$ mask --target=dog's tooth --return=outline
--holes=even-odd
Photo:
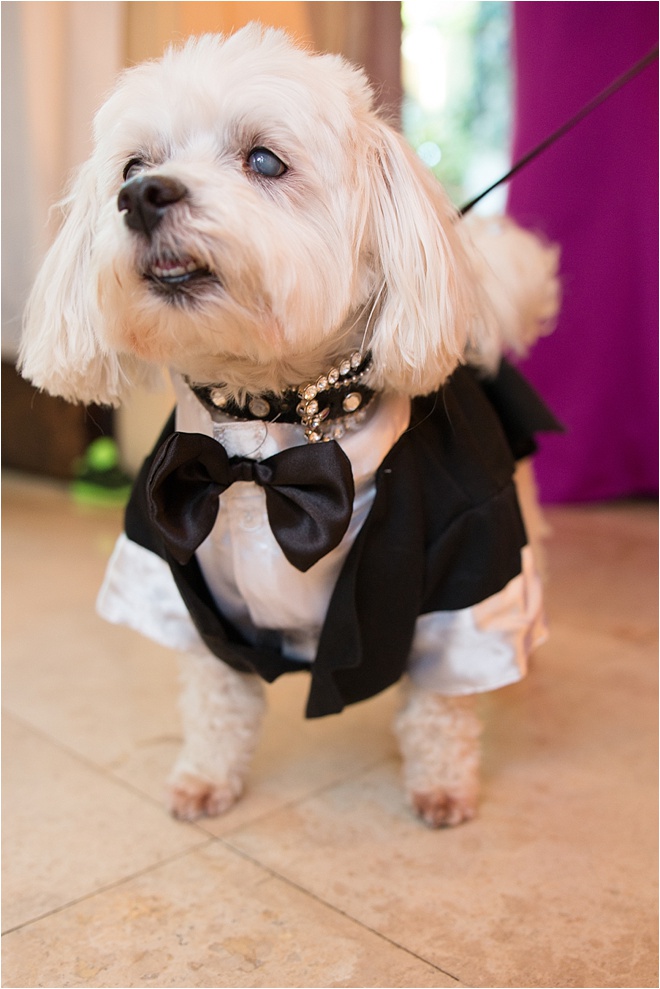
[[[187,273],[187,269],[181,266],[173,266],[163,267],[159,265],[153,265],[151,271],[157,277],[177,277]]]
[[[199,266],[194,260],[189,261],[176,264],[170,263],[153,264],[151,267],[152,274],[156,277],[180,277],[186,274],[190,274],[196,271]]]

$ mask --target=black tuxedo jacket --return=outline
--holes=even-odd
[[[312,674],[306,717],[317,717],[341,711],[345,705],[366,699],[395,683],[404,673],[418,615],[469,607],[498,592],[521,571],[521,553],[526,537],[512,478],[515,460],[534,451],[534,432],[561,428],[533,391],[510,364],[503,362],[497,377],[483,381],[470,367],[459,367],[438,393],[413,400],[409,427],[382,462],[376,476],[376,492],[371,510],[351,549],[332,594],[314,663],[302,666]],[[283,673],[301,670],[301,663],[281,654],[275,632],[264,630],[257,644],[250,644],[216,606],[196,560],[181,566],[169,556],[149,519],[146,501],[146,481],[155,451],[143,464],[126,511],[126,536],[167,560],[183,599],[204,642],[213,653],[239,671],[256,673],[270,683]],[[155,449],[175,430],[173,414]]]

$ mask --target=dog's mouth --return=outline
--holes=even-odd
[[[211,283],[220,284],[217,276],[207,267],[202,265],[189,255],[181,257],[159,257],[151,261],[145,269],[144,277],[151,282],[157,290],[169,295],[186,290],[193,286],[201,286],[205,283]]]

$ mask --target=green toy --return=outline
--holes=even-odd
[[[100,437],[92,442],[84,454],[75,464],[75,478],[71,485],[72,496],[77,503],[105,507],[115,507],[124,505],[130,494],[132,483],[130,478],[119,466],[119,454],[116,442],[108,437]]]

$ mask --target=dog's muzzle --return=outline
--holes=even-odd
[[[188,188],[176,178],[159,175],[138,175],[125,183],[118,193],[117,206],[127,226],[151,243],[155,230],[170,210],[188,197]],[[155,253],[150,259],[144,272],[144,277],[150,280],[161,293],[171,297],[183,294],[191,282],[199,284],[199,280],[218,282],[208,268],[199,264],[189,255],[174,256],[168,251],[164,253]]]
[[[145,235],[150,239],[154,230],[171,207],[186,197],[188,191],[185,185],[177,179],[170,177],[154,175],[150,176],[138,176],[125,183],[120,189],[117,202],[119,211],[123,213],[125,222],[129,228]]]

